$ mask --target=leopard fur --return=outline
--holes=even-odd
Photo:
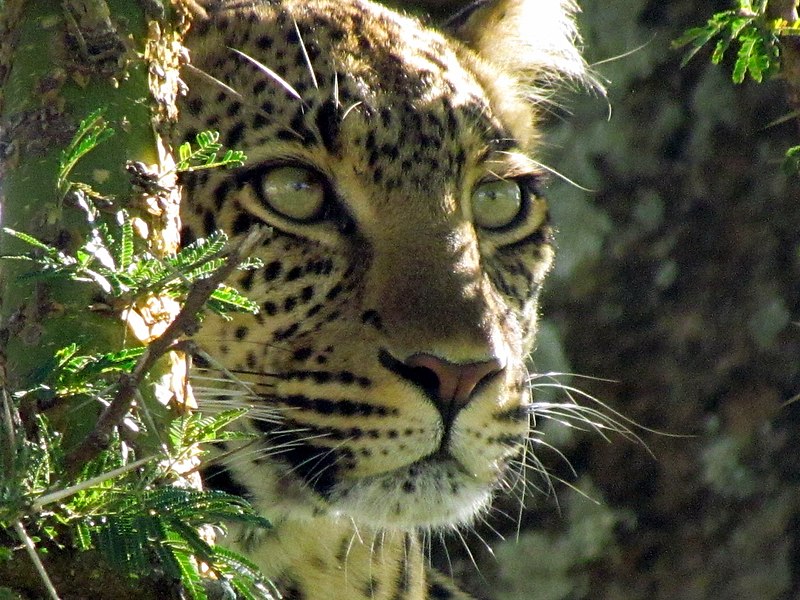
[[[264,266],[240,273],[231,282],[259,304],[260,314],[206,320],[196,338],[213,360],[203,363],[204,373],[236,380],[200,390],[201,404],[252,407],[244,426],[259,437],[244,448],[227,447],[222,468],[211,467],[210,485],[225,480],[272,520],[275,528],[260,536],[233,530],[229,541],[248,552],[288,599],[415,600],[468,597],[426,566],[421,546],[423,534],[469,524],[511,480],[509,464],[525,447],[531,404],[524,363],[535,338],[538,293],[554,256],[546,201],[541,195],[542,172],[535,159],[538,115],[558,81],[583,77],[568,0],[497,0],[477,2],[439,31],[365,0],[206,1],[201,4],[186,41],[192,62],[183,75],[188,87],[175,140],[192,139],[199,130],[219,130],[223,144],[247,152],[244,167],[185,174],[184,243],[224,229],[235,242],[260,223],[273,232],[255,254]]]

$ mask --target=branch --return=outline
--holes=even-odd
[[[137,362],[132,372],[121,376],[116,396],[100,416],[94,428],[67,457],[66,462],[69,472],[74,473],[108,446],[114,428],[119,425],[130,410],[137,390],[145,376],[159,358],[174,347],[175,342],[182,336],[195,330],[197,325],[197,315],[212,294],[228,277],[266,238],[271,230],[265,227],[258,227],[251,230],[244,239],[230,250],[224,264],[208,277],[193,284],[181,310],[162,335],[152,341]]]
[[[22,523],[18,521],[14,523],[14,528],[24,546],[26,551],[31,559],[42,582],[52,600],[59,600],[59,596],[42,562],[38,555],[33,541],[27,533]]]

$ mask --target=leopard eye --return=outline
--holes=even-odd
[[[471,196],[473,221],[480,227],[488,229],[496,229],[504,227],[512,223],[522,209],[523,199],[523,194],[519,184],[513,180],[497,180],[480,183]]]
[[[320,216],[325,205],[326,193],[326,186],[321,177],[313,171],[302,167],[284,166],[271,169],[264,174],[261,181],[261,190],[264,199],[268,206],[285,217],[302,222],[314,220]]]

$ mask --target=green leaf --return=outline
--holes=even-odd
[[[720,13],[708,21],[704,27],[697,27],[687,30],[683,35],[673,42],[673,47],[678,48],[689,45],[692,46],[681,61],[681,66],[685,66],[694,56],[697,52],[719,33],[724,28],[726,19],[729,13]]]
[[[49,255],[55,257],[60,255],[59,251],[55,248],[51,247],[32,236],[23,232],[20,232],[7,227],[3,227],[3,232],[16,238],[34,247],[44,251]]]
[[[194,150],[189,142],[185,142],[179,148],[179,160],[176,166],[176,172],[189,172],[197,170],[221,167],[232,168],[242,166],[246,159],[245,153],[238,150],[226,150],[222,157],[218,157],[223,146],[219,142],[219,133],[215,131],[202,131],[196,135],[195,140],[198,147]]]
[[[179,146],[179,162],[187,162],[192,154],[191,148],[191,144],[189,142],[185,142]]]
[[[123,219],[121,226],[121,236],[119,244],[119,251],[116,256],[116,262],[120,270],[127,270],[132,262],[134,253],[133,240],[134,237],[132,224],[126,213],[123,213],[122,217]]]
[[[80,124],[70,144],[61,154],[56,186],[63,198],[73,185],[67,178],[74,167],[81,158],[114,135],[114,130],[109,128],[103,117],[104,109],[100,108],[89,114]]]
[[[219,315],[225,317],[228,312],[241,312],[253,314],[258,314],[259,310],[259,305],[255,302],[244,296],[237,290],[225,284],[221,284],[211,295],[208,302],[208,308]]]
[[[785,155],[785,159],[782,166],[782,169],[785,174],[789,176],[797,176],[800,171],[800,146],[793,146],[786,151]]]
[[[239,432],[226,430],[228,426],[246,414],[249,409],[243,409],[227,410],[215,415],[204,415],[200,413],[195,413],[173,419],[169,427],[169,437],[172,447],[177,450],[197,444],[206,444],[235,439],[241,439],[248,436]]]
[[[754,27],[749,27],[741,36],[741,44],[733,70],[732,80],[736,83],[742,83],[747,73],[757,82],[761,82],[765,73],[770,69],[770,59],[769,50],[761,32]]]
[[[208,598],[202,583],[203,580],[200,574],[196,563],[189,552],[185,550],[176,535],[172,533],[169,537],[173,539],[172,550],[173,557],[179,569],[181,577],[181,583],[195,600],[207,600]]]

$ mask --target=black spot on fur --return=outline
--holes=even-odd
[[[255,129],[260,129],[265,127],[270,124],[270,120],[263,114],[259,112],[253,117],[252,122],[252,127]]]
[[[326,300],[330,301],[334,300],[344,289],[341,284],[337,284],[332,288],[330,289],[326,295]]]
[[[289,282],[294,281],[298,279],[302,276],[303,272],[302,267],[294,267],[286,274],[285,281]]]
[[[242,105],[239,101],[234,101],[229,104],[227,108],[226,113],[228,117],[236,117],[239,113],[241,111]]]
[[[282,600],[307,600],[306,595],[296,582],[289,580],[287,581],[279,581],[277,585],[281,590],[281,596]]]
[[[291,129],[298,135],[299,135],[304,145],[311,145],[316,141],[316,137],[309,129],[306,124],[306,118],[303,106],[299,106],[290,122]]]
[[[204,482],[208,488],[225,492],[246,498],[252,498],[252,494],[248,488],[244,486],[234,479],[230,472],[223,465],[212,464],[202,469],[202,477]]]
[[[239,280],[239,284],[241,288],[245,291],[251,291],[255,275],[255,270],[250,270],[245,272]]]
[[[210,210],[205,210],[203,217],[203,225],[205,234],[207,237],[217,230],[217,226],[216,222],[215,213]]]
[[[246,127],[245,123],[239,120],[227,133],[225,143],[228,148],[234,149],[242,141]]]
[[[266,282],[270,282],[275,280],[281,275],[282,271],[282,263],[279,261],[272,261],[265,266],[263,270],[263,277]]]
[[[284,329],[276,331],[273,335],[273,341],[283,341],[288,339],[295,335],[299,329],[299,323],[295,323]]]
[[[262,222],[249,213],[243,211],[238,213],[232,224],[232,233],[235,235],[239,235],[247,232],[255,225]]]
[[[223,205],[232,186],[231,182],[229,180],[225,180],[217,186],[213,191],[214,202],[215,208],[219,211],[221,210]]]
[[[315,122],[318,132],[327,151],[335,155],[338,151],[340,146],[339,138],[340,132],[340,116],[336,105],[333,100],[328,100],[320,106],[316,115]]]
[[[194,97],[187,101],[186,106],[190,113],[194,115],[199,115],[202,111],[204,107],[204,103],[201,97]],[[193,139],[193,136],[189,136],[185,136]]]
[[[383,322],[380,315],[377,310],[365,310],[361,315],[361,322],[365,325],[370,325],[379,331],[383,328]]]
[[[314,294],[314,290],[313,286],[305,286],[301,291],[300,300],[305,303],[308,302],[313,298]]]
[[[451,600],[454,598],[453,593],[441,584],[433,582],[428,585],[428,598],[431,600]]]
[[[181,244],[185,246],[192,243],[196,240],[196,236],[194,234],[193,230],[189,227],[182,227],[180,234]]]
[[[294,351],[293,356],[293,360],[304,361],[311,357],[313,353],[313,348],[309,347],[304,347]]]
[[[269,50],[273,45],[273,40],[271,36],[265,34],[260,36],[256,40],[256,45],[262,50]]]
[[[253,94],[257,95],[261,94],[265,90],[267,86],[267,82],[263,79],[257,81],[252,87]]]
[[[297,434],[283,433],[275,437],[275,443],[282,446],[281,458],[287,461],[292,467],[292,472],[300,477],[308,483],[310,487],[323,497],[329,496],[338,480],[338,475],[343,449],[331,449],[325,446],[315,447],[301,440],[309,434],[305,433]],[[254,423],[259,424],[260,420]]]

